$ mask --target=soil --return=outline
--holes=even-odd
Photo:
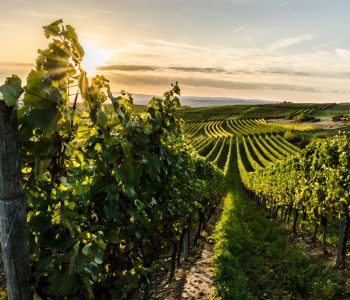
[[[160,273],[156,274],[150,290],[150,299],[174,300],[185,299],[209,299],[213,298],[214,294],[212,260],[214,253],[214,242],[212,238],[213,231],[222,211],[222,202],[208,223],[206,230],[202,232],[202,236],[199,240],[198,244],[190,249],[190,259],[186,262],[182,261],[181,265],[177,267],[173,280],[168,284],[168,273]],[[190,240],[193,240],[193,233]]]
[[[283,119],[268,119],[268,122],[275,123],[295,124],[304,125],[314,125],[321,128],[326,129],[335,129],[344,127],[348,127],[350,124],[350,122],[344,121],[340,121],[324,120],[316,122],[297,122],[293,120]]]

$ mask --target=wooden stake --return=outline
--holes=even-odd
[[[8,299],[11,300],[27,300],[31,299],[29,280],[30,276],[28,239],[28,233],[25,204],[22,195],[22,188],[20,172],[20,167],[18,133],[18,125],[16,115],[15,108],[8,108],[3,101],[0,100],[0,237],[2,248],[2,257],[4,265]]]
[[[189,233],[189,229],[186,229],[183,243],[184,247],[184,260],[187,261],[189,257],[189,238],[190,240]]]

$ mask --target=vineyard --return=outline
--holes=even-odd
[[[131,94],[123,91],[117,96],[111,90],[108,79],[101,75],[89,78],[82,67],[84,52],[74,28],[59,20],[43,28],[45,35],[50,41],[47,49],[40,50],[35,67],[28,75],[24,85],[17,75],[9,76],[0,88],[3,99],[0,103],[0,222],[2,251],[8,299],[125,299],[152,298],[152,282],[161,261],[167,260],[166,283],[171,283],[179,266],[190,259],[190,249],[198,244],[213,214],[224,201],[223,212],[216,228],[214,266],[216,296],[220,299],[346,299],[350,294],[337,272],[346,269],[348,251],[347,242],[350,226],[350,135],[343,131],[332,137],[318,135],[323,129],[312,124],[297,123],[304,120],[329,117],[350,112],[348,104],[302,104],[240,105],[223,107],[180,109],[180,89],[177,82],[161,97],[153,97],[147,106],[136,111]],[[308,237],[328,256],[336,248],[335,262],[336,271],[313,262],[293,248],[286,237],[288,230],[295,236]],[[279,229],[276,220],[286,226],[286,230]],[[272,276],[268,269],[280,275]],[[253,273],[263,266],[260,274]]]
[[[270,123],[263,119],[236,117],[228,115],[222,117],[216,117],[210,116],[207,120],[187,122],[184,129],[193,147],[199,154],[222,170],[229,180],[228,185],[235,185],[233,192],[237,198],[245,197],[255,199],[256,203],[265,210],[268,217],[275,219],[286,224],[294,236],[300,235],[304,241],[307,235],[313,245],[319,239],[320,247],[326,256],[331,253],[326,247],[336,247],[334,262],[338,269],[345,269],[348,252],[347,243],[350,226],[349,211],[350,171],[349,148],[350,136],[345,132],[340,132],[332,137],[314,140],[303,150],[288,141],[284,137],[287,131],[293,128],[295,132],[319,130],[311,125],[276,123]],[[227,269],[222,264],[218,262],[217,276],[218,280],[217,287],[218,295],[226,299],[236,295],[237,299],[249,297],[236,294],[237,286],[229,286],[236,280],[227,280],[225,275],[221,278],[222,269]],[[320,289],[314,292],[308,291],[304,294],[294,296],[299,299],[313,299],[321,296],[316,293],[322,293],[322,299],[337,299],[339,291],[333,291],[330,295],[326,295],[327,291]],[[227,258],[227,243],[233,243],[225,236],[216,242],[225,244],[223,254],[219,254],[217,259]],[[233,237],[232,223],[228,224],[224,222],[227,229],[220,227],[217,233],[220,237],[225,234],[221,231],[229,231]],[[314,274],[314,279],[304,278],[308,285],[318,284],[316,280],[324,281]],[[228,195],[231,207],[225,209],[235,214],[231,193]],[[332,236],[330,243],[327,234]],[[236,248],[231,251],[238,251],[240,245]],[[229,271],[239,273],[238,269]],[[341,297],[349,294],[347,290]],[[237,192],[243,187],[245,191]],[[291,261],[290,269],[294,267]],[[337,276],[328,274],[323,276]],[[327,286],[331,289],[336,288]]]
[[[350,103],[345,103],[337,104],[333,103],[323,104],[314,104],[281,102],[283,103],[256,105],[240,105],[192,108],[187,108],[177,111],[177,115],[182,118],[187,122],[202,122],[203,120],[210,121],[219,121],[231,119],[263,119],[267,120],[280,119],[285,119],[299,121],[305,121],[316,122],[320,120],[328,120],[334,117],[348,118],[350,115]]]

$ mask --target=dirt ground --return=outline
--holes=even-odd
[[[196,247],[192,247],[190,253],[190,258],[187,262],[183,262],[176,270],[174,278],[169,285],[167,282],[168,274],[158,274],[153,282],[150,293],[150,299],[174,300],[185,299],[210,299],[214,297],[213,274],[211,263],[214,253],[214,242],[211,236],[214,230],[216,224],[222,212],[222,203],[214,215],[210,220],[205,231],[203,232],[198,244]]]
[[[338,121],[327,120],[323,120],[316,122],[297,122],[293,120],[283,119],[269,119],[268,122],[275,123],[279,123],[292,124],[294,123],[300,125],[312,125],[325,129],[334,129],[339,128],[346,127],[350,125],[350,122]]]

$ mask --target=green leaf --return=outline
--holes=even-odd
[[[135,190],[134,186],[131,186],[127,184],[125,186],[126,192],[130,199],[131,198],[135,198],[137,194]]]
[[[82,249],[82,253],[87,256],[91,255],[93,253],[92,248],[92,244],[90,243],[86,244]]]
[[[82,97],[84,102],[83,103],[85,107],[90,107],[91,105],[90,101],[88,97],[88,90],[89,86],[86,72],[84,71],[82,71],[78,78],[78,85],[81,92]]]
[[[42,212],[36,215],[32,215],[29,221],[30,228],[35,231],[43,233],[50,228],[50,216],[46,215],[46,214]]]
[[[97,143],[96,144],[94,148],[94,150],[98,153],[100,153],[102,151],[102,147],[101,144]]]
[[[35,268],[34,275],[37,279],[38,278],[43,274],[48,272],[51,271],[53,263],[53,258],[49,257],[44,257],[35,263]]]
[[[85,272],[91,276],[93,280],[96,280],[99,272],[99,268],[97,264],[94,262],[90,262],[84,269]]]
[[[78,37],[74,28],[70,25],[66,25],[66,37],[73,41],[72,46],[77,54],[78,54],[80,60],[84,57],[85,53],[84,49],[78,41]]]
[[[30,122],[36,126],[45,133],[48,133],[54,131],[56,127],[59,116],[59,110],[55,107],[50,107],[52,108],[44,109],[37,109],[30,111],[28,118]]]
[[[61,183],[65,186],[67,187],[71,187],[73,185],[69,183],[66,177],[62,176],[60,178]]]
[[[147,135],[148,135],[152,132],[152,128],[153,129],[151,124],[146,124],[144,128],[143,127],[143,132]]]
[[[115,201],[108,201],[106,205],[104,206],[103,210],[105,215],[107,219],[107,220],[111,220],[117,217],[117,216],[119,212],[119,207],[117,202]]]
[[[135,202],[135,207],[136,205],[137,209],[142,210],[144,206],[142,202],[140,200],[136,199],[135,198],[134,204]]]
[[[60,32],[60,28],[59,25],[60,25],[64,22],[62,21],[64,20],[60,19],[46,26],[43,26],[45,36],[48,38],[51,36],[58,36]]]
[[[21,79],[16,75],[12,75],[11,77],[7,77],[4,84],[0,87],[0,91],[2,94],[5,102],[8,107],[13,106],[17,103],[16,102],[22,94],[23,93],[23,89],[21,85]]]
[[[47,108],[53,105],[47,100],[47,86],[48,82],[45,80],[46,78],[45,72],[42,70],[37,71],[33,70],[27,75],[27,84],[25,87],[25,92],[23,101],[25,105],[28,105],[37,108]]]
[[[134,172],[134,168],[131,160],[129,159],[128,159],[124,161],[116,171],[115,175],[117,179],[118,179],[128,184],[130,184],[134,183],[135,174]]]
[[[61,295],[62,296],[66,296],[74,292],[74,290],[77,290],[79,286],[75,277],[76,276],[70,276],[66,273],[63,273],[57,270],[56,270],[49,274],[48,280],[50,284],[49,286],[49,290],[55,294]]]
[[[94,245],[91,243],[88,244],[83,247],[82,252],[85,256],[90,257],[92,257],[94,262],[97,264],[102,264],[103,262],[104,252],[104,248],[106,248],[106,246],[102,241],[98,240],[97,242],[98,243]]]
[[[115,229],[111,229],[107,231],[106,231],[104,235],[105,239],[110,243],[116,244],[119,243],[119,237],[117,231]]]
[[[33,298],[33,300],[42,300],[42,298],[36,293],[34,293]]]
[[[77,40],[77,38],[78,38],[75,30],[74,27],[70,26],[72,25],[67,24],[66,27],[66,37],[69,39],[73,40]]]

